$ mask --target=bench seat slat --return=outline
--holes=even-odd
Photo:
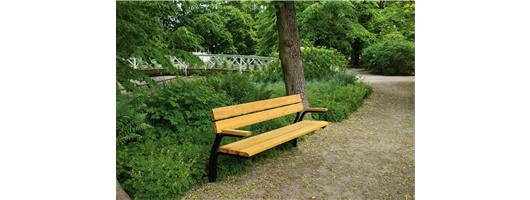
[[[256,154],[293,139],[328,125],[329,123],[325,121],[301,121],[301,122],[262,134],[249,138],[230,144],[220,147],[219,151],[232,154],[248,157],[252,156]]]
[[[239,154],[241,156],[249,157],[261,152],[262,152],[271,148],[296,138],[305,134],[323,127],[328,125],[330,123],[323,121],[317,121],[317,122],[311,125],[294,131],[276,138],[267,141],[251,147],[241,150]]]
[[[303,121],[284,127],[264,133],[242,140],[229,144],[223,146],[219,148],[219,151],[236,155],[239,155],[239,151],[242,149],[248,148],[249,147],[266,141],[282,135],[286,133],[287,132],[291,132],[293,131],[309,125],[312,121]]]

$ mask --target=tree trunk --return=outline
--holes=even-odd
[[[354,58],[353,62],[353,66],[358,66],[360,65],[359,60],[359,54],[357,50],[355,49],[353,49],[353,60]]]
[[[329,36],[329,45],[328,49],[331,49],[331,33]]]
[[[357,38],[354,42],[353,47],[352,60],[353,58],[353,66],[358,66],[360,65],[360,61],[359,57],[362,49],[361,46],[362,44],[360,40],[358,39]]]
[[[359,66],[359,57],[357,57],[357,51],[354,47],[353,50],[353,54],[352,52],[351,57],[353,60],[353,66]]]
[[[116,180],[116,200],[131,200],[131,199],[121,187],[121,186],[117,179]]]
[[[280,9],[279,5],[275,5],[276,9],[278,10],[276,14],[277,18],[277,23],[279,38],[279,59],[280,57],[283,72],[287,95],[301,94],[301,96],[304,108],[309,107],[309,104],[307,94],[302,62],[302,56],[300,48],[300,42],[295,7],[293,1],[282,2],[285,4]]]

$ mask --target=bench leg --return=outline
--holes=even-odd
[[[212,183],[216,181],[217,171],[217,163],[219,155],[224,155],[236,157],[244,159],[250,159],[250,157],[246,157],[235,155],[225,153],[221,152],[217,152],[218,149],[221,141],[224,136],[230,136],[228,135],[218,134],[217,133],[216,138],[211,150],[211,153],[209,165],[209,172],[208,179],[209,177],[209,182]]]
[[[219,154],[215,154],[210,157],[209,175],[209,182],[212,183],[216,181],[217,169],[217,161]]]
[[[297,142],[298,138],[295,138],[293,141],[293,146],[296,147],[297,147]]]
[[[217,161],[219,154],[217,151],[219,147],[221,141],[224,135],[220,134],[216,134],[216,138],[212,147],[211,152],[209,170],[209,183],[214,182],[216,181],[217,169]]]

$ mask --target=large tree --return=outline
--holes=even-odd
[[[303,68],[302,61],[302,54],[300,48],[300,41],[295,6],[293,1],[289,1],[285,2],[277,2],[275,5],[276,11],[279,42],[279,56],[284,76],[286,91],[287,95],[300,94],[305,108],[309,107]]]
[[[227,20],[226,27],[228,31],[232,34],[233,38],[233,43],[237,51],[237,54],[244,55],[250,55],[255,54],[256,42],[257,38],[256,33],[253,29],[253,25],[254,21],[251,16],[251,15],[241,11],[237,8],[233,6],[226,5],[219,8],[220,14]]]

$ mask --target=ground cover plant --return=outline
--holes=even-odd
[[[117,104],[126,99],[130,102],[138,102],[128,108],[134,108],[136,113],[140,113],[142,128],[136,130],[134,138],[117,146],[116,157],[116,169],[117,177],[122,187],[128,194],[136,199],[160,199],[177,198],[196,184],[202,184],[207,183],[208,159],[215,136],[209,110],[213,108],[285,96],[285,88],[283,82],[256,82],[254,74],[245,74],[235,73],[224,75],[219,74],[188,80],[178,79],[153,92],[145,91],[135,95],[131,101],[129,97],[117,97]],[[308,80],[307,87],[311,107],[329,107],[329,112],[319,115],[314,113],[313,118],[335,122],[346,119],[349,113],[362,105],[363,100],[371,91],[371,87],[359,82],[354,75],[344,74],[332,74],[328,76],[316,79]],[[218,172],[218,180],[223,181],[230,175],[245,173],[255,161],[273,157],[278,154],[278,150],[292,147],[292,143],[287,143],[259,154],[250,160],[246,160],[224,156],[219,157]],[[256,135],[291,124],[294,119],[294,114],[282,117],[241,128],[252,132],[252,136]],[[236,138],[226,138],[221,145],[236,141]]]

